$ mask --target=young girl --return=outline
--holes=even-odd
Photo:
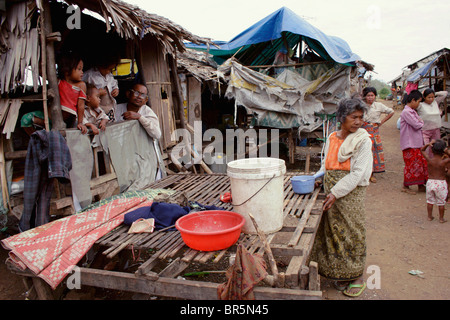
[[[429,88],[423,92],[423,100],[420,104],[417,110],[418,114],[424,122],[424,125],[422,129],[423,140],[425,145],[433,140],[437,140],[441,138],[440,130],[441,126],[441,112],[439,108],[439,103],[443,101],[447,97],[448,91],[442,91],[435,93],[433,89]],[[430,149],[427,154],[432,158],[432,153]]]
[[[86,96],[86,84],[82,81],[83,71],[83,62],[80,57],[73,53],[64,55],[60,60],[58,64],[58,73],[59,81],[58,86],[63,119],[66,124],[67,128],[72,128],[77,127],[83,134],[87,133],[87,128],[83,124],[84,108]],[[35,128],[44,129],[44,113],[41,111],[34,111],[24,115],[21,119],[21,125],[27,133],[31,135],[35,130]]]
[[[58,85],[63,119],[66,123],[68,128],[72,128],[76,126],[84,135],[88,131],[86,127],[83,123],[85,105],[86,95],[86,84],[82,81],[83,73],[83,61],[77,55],[66,55],[61,58],[58,70],[58,75],[60,79]]]
[[[409,188],[412,185],[419,185],[419,191],[425,191],[425,187],[424,185],[428,179],[427,163],[420,150],[424,146],[421,128],[422,129],[424,122],[418,115],[416,111],[422,99],[422,94],[417,90],[413,90],[407,97],[406,104],[400,116],[400,143],[405,164],[404,173],[404,181],[402,191],[412,194],[417,194]]]
[[[363,89],[363,99],[369,107],[367,114],[365,114],[363,127],[370,134],[373,146],[373,171],[370,180],[373,184],[377,181],[373,174],[374,173],[380,173],[385,172],[385,162],[384,151],[380,134],[379,133],[379,128],[394,115],[394,110],[386,106],[382,103],[376,101],[377,91],[374,87],[367,87]],[[383,113],[385,116],[381,117]]]

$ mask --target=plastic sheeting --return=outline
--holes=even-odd
[[[439,57],[438,57],[427,63],[426,64],[415,71],[410,75],[408,76],[407,81],[410,82],[415,82],[421,79],[421,77],[425,76],[434,65],[436,61],[437,61]]]
[[[118,180],[120,192],[133,191],[143,189],[156,180],[156,175],[158,167],[156,151],[154,147],[153,140],[146,132],[137,120],[108,125],[105,132],[100,131],[97,141],[102,147],[104,151],[108,152]],[[90,136],[81,134],[80,130],[66,130],[66,138],[72,159],[72,169],[70,173],[71,184],[74,197],[83,209],[92,203],[92,195],[90,187],[91,178],[94,162]]]
[[[350,86],[350,67],[339,65],[333,66],[316,80],[308,81],[295,71],[287,69],[275,79],[245,67],[232,59],[228,59],[219,69],[222,74],[229,75],[228,87],[225,96],[230,99],[235,99],[236,106],[244,106],[249,114],[255,114],[256,120],[255,125],[282,129],[291,128],[298,128],[302,131],[312,131],[322,125],[322,121],[314,114],[319,113],[334,113],[339,100],[349,96]]]

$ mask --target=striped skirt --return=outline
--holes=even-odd
[[[427,161],[423,156],[419,148],[409,148],[403,151],[403,157],[405,165],[404,170],[404,186],[418,185],[422,185],[426,183],[428,179],[428,174]]]
[[[379,132],[379,128],[377,124],[367,123],[369,122],[364,122],[364,125],[361,127],[368,132],[370,136],[372,141],[373,163],[373,172],[378,173],[385,172],[385,162],[384,151]]]
[[[319,273],[326,278],[341,281],[354,280],[362,276],[365,268],[366,250],[365,211],[365,205],[364,201],[366,192],[366,187],[358,186],[346,196],[336,200],[332,207],[326,212],[324,212],[317,233],[311,254],[310,259],[317,262],[319,267]],[[328,194],[331,188],[349,172],[335,170],[337,171],[327,171],[324,178],[324,184],[325,192]]]

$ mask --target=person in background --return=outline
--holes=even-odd
[[[426,191],[425,184],[428,179],[428,175],[427,162],[423,156],[420,149],[424,146],[423,140],[422,129],[424,122],[419,116],[416,111],[422,99],[422,94],[417,90],[413,90],[406,98],[406,104],[400,116],[400,144],[405,164],[404,171],[404,178],[402,191],[411,194],[415,194],[417,193],[409,188],[413,185],[418,185],[419,191]]]
[[[372,171],[372,164],[373,160],[371,139],[367,131],[361,128],[364,115],[367,110],[367,106],[361,99],[344,99],[339,103],[336,116],[341,125],[339,130],[332,133],[326,141],[324,152],[325,156],[319,172],[325,172],[323,181],[326,197],[323,206],[324,213],[317,232],[311,255],[311,261],[318,262],[320,275],[335,281],[335,286],[347,296],[356,297],[362,293],[366,286],[363,276],[365,270],[366,250],[365,209],[365,197],[366,191]]]
[[[118,104],[116,108],[115,117],[115,122],[120,122],[126,120],[138,120],[149,136],[155,139],[159,139],[161,136],[161,131],[158,118],[152,109],[148,106],[146,104],[148,100],[148,92],[147,87],[141,84],[135,84],[126,94],[128,101],[127,103]]]
[[[377,91],[374,87],[367,87],[363,89],[363,99],[370,108],[365,116],[365,121],[362,127],[367,130],[371,137],[373,146],[373,167],[372,175],[369,182],[375,183],[377,181],[373,174],[374,173],[380,173],[385,172],[385,163],[384,150],[379,132],[379,128],[394,115],[394,110],[386,106],[382,103],[376,101]],[[381,114],[387,114],[382,119]]]
[[[448,93],[447,91],[434,92],[434,90],[430,88],[424,90],[423,95],[423,101],[419,105],[417,112],[421,119],[423,120],[424,124],[422,128],[422,133],[425,146],[432,140],[437,140],[441,138],[440,130],[442,125],[441,122],[441,112],[439,106],[440,103],[447,97]],[[428,153],[429,157],[434,156],[432,152],[429,148]]]

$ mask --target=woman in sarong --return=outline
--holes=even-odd
[[[409,188],[414,185],[418,185],[418,191],[425,192],[428,178],[428,171],[427,162],[420,150],[424,144],[423,139],[422,129],[424,125],[424,121],[420,117],[417,112],[417,110],[422,100],[422,94],[417,90],[412,90],[406,99],[406,104],[400,116],[400,146],[402,151],[405,164],[404,171],[404,178],[402,191],[411,194],[416,194],[416,192]]]
[[[366,191],[372,171],[372,164],[373,160],[371,139],[367,131],[361,128],[367,107],[360,99],[347,99],[340,102],[336,115],[341,124],[340,129],[329,136],[325,146],[325,155],[320,172],[325,172],[323,181],[326,197],[323,206],[323,216],[319,226],[310,259],[317,262],[319,266],[319,272],[322,276],[334,280],[336,285],[345,294],[352,297],[359,296],[364,290],[366,286],[363,277],[366,256],[365,209],[364,201]]]
[[[377,90],[373,87],[367,87],[363,89],[363,98],[369,107],[367,114],[365,116],[364,123],[362,127],[367,130],[371,137],[373,146],[372,150],[373,154],[373,170],[370,182],[376,183],[376,179],[373,175],[373,173],[380,173],[385,172],[385,165],[384,150],[378,128],[391,118],[394,114],[394,110],[386,106],[382,103],[376,102]],[[387,114],[382,120],[381,118],[381,114]]]

